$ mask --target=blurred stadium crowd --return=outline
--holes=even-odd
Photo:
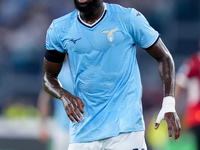
[[[42,87],[41,82],[42,68],[42,64],[45,51],[45,41],[46,31],[53,19],[61,16],[74,10],[73,0],[0,0],[0,82],[0,118],[12,119],[29,118],[35,117],[38,118],[39,114],[37,107],[37,102],[39,93]],[[154,28],[159,31],[162,38],[165,43],[174,57],[176,68],[178,68],[185,58],[198,50],[198,41],[200,38],[200,0],[140,0],[105,0],[105,2],[109,2],[121,4],[122,6],[135,8],[142,12],[147,19]],[[155,62],[142,50],[138,49],[138,54],[137,54],[143,82],[144,93],[143,98],[145,119],[148,126],[155,111],[160,107],[162,98],[162,91],[157,69],[151,67]],[[0,126],[0,150],[3,137],[3,133],[4,128]],[[185,113],[184,112],[181,105],[180,112]]]

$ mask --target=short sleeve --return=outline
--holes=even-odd
[[[46,49],[49,50],[56,50],[62,53],[64,53],[64,50],[58,37],[55,29],[54,26],[53,21],[47,31],[46,38]]]
[[[133,37],[136,43],[141,47],[145,49],[150,47],[156,42],[159,37],[159,33],[152,28],[149,24],[149,23],[143,15],[143,14],[136,10],[137,9],[132,9],[130,19],[131,26],[131,30],[133,35]]]

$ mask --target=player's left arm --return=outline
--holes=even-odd
[[[175,91],[175,67],[173,59],[169,51],[166,47],[164,43],[162,41],[160,37],[155,44],[149,48],[146,49],[147,52],[154,58],[155,58],[158,64],[159,73],[162,81],[164,97],[162,107],[159,113],[156,121],[155,128],[156,130],[159,126],[162,119],[166,120],[168,127],[169,138],[172,139],[172,135],[174,132],[174,140],[176,141],[179,139],[181,127],[180,121],[175,109],[175,101],[174,97]]]

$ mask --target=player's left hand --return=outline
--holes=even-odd
[[[160,124],[160,123],[163,119],[166,120],[168,128],[168,130],[169,138],[172,139],[173,132],[174,134],[174,138],[175,142],[178,141],[179,137],[180,137],[180,133],[181,127],[180,120],[176,112],[175,107],[175,101],[174,97],[170,96],[166,96],[168,97],[164,97],[163,100],[162,107],[157,117],[155,125],[155,129],[159,129],[158,128]]]
[[[165,112],[164,119],[165,120],[166,120],[168,128],[169,139],[172,139],[172,136],[174,132],[174,138],[175,142],[177,142],[180,136],[181,126],[180,120],[176,112],[167,112],[166,114]],[[160,121],[156,121],[155,125],[155,129],[158,129],[160,124],[161,119]]]

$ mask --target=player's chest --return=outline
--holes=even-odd
[[[71,30],[66,34],[64,35],[62,40],[63,42],[64,47],[68,52],[85,53],[89,53],[94,50],[99,51],[105,51],[109,50],[109,48],[117,47],[128,39],[128,35],[126,31],[127,30],[125,30],[119,26],[113,25],[108,26],[104,25],[106,26],[102,26],[94,28],[86,28],[88,27],[82,28],[79,25],[78,27]]]

